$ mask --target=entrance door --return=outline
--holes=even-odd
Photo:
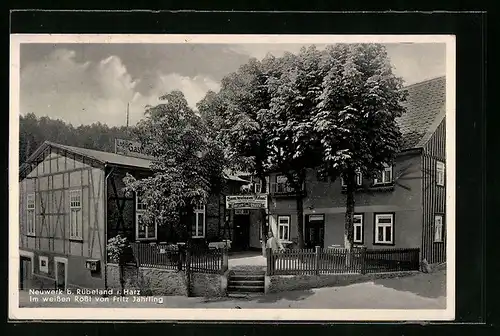
[[[324,215],[307,215],[306,221],[305,244],[307,248],[315,248],[315,246],[320,246],[322,249],[324,246],[324,230],[325,222]]]
[[[32,276],[31,271],[32,273],[32,263],[31,258],[21,256],[20,261],[20,266],[19,289],[22,290],[29,289],[30,287],[30,281]]]
[[[234,215],[234,234],[232,246],[234,250],[249,250],[250,234],[250,215]]]
[[[55,257],[55,263],[56,283],[56,288],[59,289],[65,290],[66,289],[67,273],[67,263],[66,259],[56,259]]]

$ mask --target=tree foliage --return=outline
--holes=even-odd
[[[139,122],[136,128],[136,134],[143,144],[145,153],[153,157],[151,168],[154,175],[147,178],[137,180],[129,174],[125,178],[126,190],[138,193],[147,209],[144,218],[147,222],[152,217],[161,218],[167,222],[174,223],[179,222],[181,212],[192,207],[196,204],[205,202],[211,192],[215,192],[222,186],[222,171],[224,163],[220,147],[207,134],[207,128],[202,119],[189,107],[183,94],[179,91],[173,91],[161,97],[162,103],[147,110],[144,119]]]
[[[253,59],[239,68],[238,71],[223,78],[218,100],[220,107],[219,111],[221,118],[224,122],[220,130],[220,138],[225,145],[225,154],[231,167],[247,171],[264,180],[269,167],[270,135],[264,124],[262,116],[270,109],[270,96],[267,84],[268,79],[273,71],[276,58],[269,56],[261,61]]]
[[[405,98],[405,93],[402,89],[403,81],[393,74],[390,61],[384,46],[377,44],[339,44],[327,47],[322,63],[324,77],[321,87],[321,94],[313,120],[316,136],[320,138],[322,157],[321,170],[333,179],[344,175],[347,187],[345,236],[347,248],[351,246],[353,241],[353,228],[354,196],[355,188],[354,184],[355,172],[359,171],[365,176],[373,176],[387,164],[392,164],[401,142],[401,134],[396,120],[404,111],[402,104]]]
[[[19,121],[20,140],[19,155],[19,164],[24,163],[33,152],[45,141],[50,141],[66,145],[113,152],[115,139],[119,138],[128,139],[130,134],[126,127],[109,127],[98,122],[91,125],[81,125],[77,127],[60,120],[56,120],[46,117],[38,117],[32,113],[21,115]]]
[[[285,174],[290,185],[293,189],[296,196],[298,236],[298,244],[300,249],[304,246],[303,233],[303,208],[304,188],[307,169],[316,167],[319,162],[317,148],[319,144],[313,128],[312,116],[316,113],[317,105],[321,92],[322,70],[320,66],[321,53],[314,47],[302,48],[298,55],[285,55],[281,60],[281,70],[276,77],[270,79],[268,84],[271,95],[270,110],[262,116],[266,127],[272,135],[270,141],[271,147],[276,150],[271,151],[270,159],[273,169]]]

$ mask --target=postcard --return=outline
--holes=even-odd
[[[316,321],[416,321],[454,320],[455,308],[455,37],[446,35],[40,35],[13,34],[11,38],[9,177],[9,317],[14,320]]]

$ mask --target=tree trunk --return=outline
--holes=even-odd
[[[266,209],[261,209],[261,219],[262,241],[261,243],[262,247],[262,253],[265,258],[266,256],[266,244],[268,236],[267,223],[267,216]],[[266,194],[267,190],[267,186],[265,176],[260,176],[261,189],[260,191],[261,193]]]
[[[298,248],[303,249],[305,244],[304,243],[304,228],[303,209],[303,205],[304,193],[303,193],[305,177],[305,171],[298,171],[296,175],[297,179],[294,179],[294,177],[289,171],[286,175],[288,182],[293,189],[295,196],[297,212],[297,228]],[[279,229],[279,223],[278,226]]]
[[[303,217],[303,197],[302,190],[298,191],[296,196],[297,216],[297,228],[298,242],[298,246],[299,250],[304,248],[304,244],[303,223],[304,222]]]
[[[348,267],[351,264],[354,233],[353,219],[355,203],[355,180],[354,182],[355,175],[353,170],[349,170],[345,176],[346,184],[346,211],[345,216],[344,245],[347,250],[346,263]]]

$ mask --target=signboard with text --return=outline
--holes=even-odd
[[[147,155],[143,154],[143,150],[142,145],[140,142],[130,140],[120,139],[115,139],[115,153],[130,156],[141,158],[146,158],[146,159],[150,158]]]
[[[230,196],[226,196],[226,208],[229,209],[267,209],[268,205],[267,199],[267,195],[234,195]]]

